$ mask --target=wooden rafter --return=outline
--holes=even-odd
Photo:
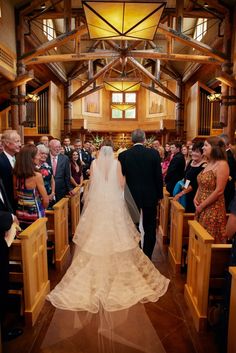
[[[38,48],[31,51],[21,56],[22,61],[26,64],[31,60],[36,57],[42,54],[55,47],[59,47],[63,45],[69,41],[76,38],[81,35],[85,33],[87,33],[87,28],[84,24],[77,29],[61,35],[56,38],[55,39],[42,44]]]
[[[97,86],[92,89],[88,91],[86,91],[80,94],[75,98],[74,97],[73,101],[78,100],[86,96],[96,92],[102,89],[103,87],[104,89],[104,85],[103,84],[98,86]]]
[[[128,61],[140,71],[147,77],[150,79],[158,86],[170,97],[176,102],[180,102],[180,99],[166,87],[153,75],[147,70],[138,62],[133,58],[132,57],[128,57]]]
[[[136,51],[132,51],[129,53],[132,57],[137,58],[158,59],[162,60],[179,61],[186,61],[190,62],[195,61],[193,62],[205,63],[220,64],[223,62],[216,59],[211,56],[203,55],[180,54],[172,54],[156,52],[155,50],[134,50]]]
[[[32,70],[31,69],[28,73],[21,75],[17,77],[16,77],[15,81],[11,82],[7,82],[6,84],[2,84],[0,87],[0,93],[6,92],[13,88],[17,87],[30,81],[33,79],[34,79],[34,71]]]
[[[212,48],[206,44],[198,41],[188,36],[183,33],[180,33],[173,29],[163,24],[159,24],[157,31],[159,33],[165,34],[168,37],[170,37],[180,42],[185,45],[198,50],[207,54],[211,57],[223,63],[226,59],[226,55],[213,48]]]
[[[102,75],[113,66],[114,66],[119,62],[119,58],[113,60],[103,68],[99,71],[89,80],[82,86],[71,95],[67,100],[72,102],[77,99],[77,95],[78,97],[80,93],[81,93],[89,86],[96,81],[96,79]]]
[[[150,86],[142,82],[141,85],[141,86],[150,91],[163,97],[176,103],[176,100],[174,99],[170,96],[156,89],[152,86]]]
[[[101,51],[100,49],[100,51],[93,53],[70,54],[58,54],[54,55],[40,56],[32,58],[27,64],[37,64],[42,63],[61,62],[75,61],[86,60],[94,60],[103,58],[115,58],[120,57],[120,54],[116,52],[112,51]]]

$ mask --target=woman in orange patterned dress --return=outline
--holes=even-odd
[[[209,138],[204,142],[203,152],[208,161],[206,168],[198,175],[198,189],[194,199],[194,204],[196,209],[195,218],[214,238],[216,243],[224,243],[226,240],[226,214],[224,198],[224,191],[229,175],[229,167],[226,158],[225,145],[223,140],[220,137],[214,136]]]

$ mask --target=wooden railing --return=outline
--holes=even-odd
[[[230,353],[235,353],[236,351],[236,340],[235,336],[236,330],[236,267],[230,267],[229,270],[232,276],[231,288],[230,305],[229,319],[228,334],[228,348],[227,352]]]
[[[231,244],[214,244],[214,238],[196,221],[189,221],[189,236],[188,259],[187,282],[185,285],[184,295],[191,312],[196,330],[201,331],[206,328],[207,320],[209,289],[217,286],[218,289],[223,287],[225,283],[225,270],[229,262]]]
[[[61,271],[67,266],[70,255],[69,239],[68,234],[68,198],[63,198],[53,206],[53,210],[46,210],[46,215],[48,218],[47,228],[48,230],[48,239],[54,243],[55,249],[55,264],[57,269]]]
[[[20,233],[17,240],[14,240],[10,248],[10,261],[17,261],[20,265],[21,271],[19,272],[10,273],[10,282],[15,281],[23,282],[24,313],[26,324],[30,325],[34,325],[44,304],[45,298],[50,289],[50,283],[48,279],[47,254],[47,247],[46,243],[47,233],[46,226],[47,218],[40,218]]]
[[[160,209],[159,228],[159,235],[161,236],[163,244],[166,243],[167,243],[168,234],[169,218],[169,214],[170,202],[171,198],[169,193],[164,186],[163,191],[163,198],[160,203]]]
[[[181,267],[183,248],[184,244],[188,248],[189,229],[188,220],[194,220],[194,213],[186,213],[184,208],[178,201],[171,200],[170,225],[170,243],[168,248],[168,252],[170,263],[174,271],[175,272],[179,272]]]

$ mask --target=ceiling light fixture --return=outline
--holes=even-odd
[[[89,1],[82,1],[84,11],[86,19],[90,39],[107,39],[130,40],[138,39],[147,40],[154,40],[155,34],[166,3],[160,2],[121,2]]]
[[[104,85],[106,90],[110,91],[119,92],[134,92],[139,90],[141,85],[141,80],[140,82],[136,82],[118,81],[104,81]]]
[[[134,104],[130,103],[113,103],[112,105],[111,103],[111,108],[120,110],[124,111],[129,109],[133,109],[135,106]]]

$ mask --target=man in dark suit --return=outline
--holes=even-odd
[[[0,176],[2,179],[3,184],[8,194],[8,199],[11,205],[12,209],[15,209],[15,205],[13,189],[13,175],[12,171],[14,166],[15,160],[15,155],[19,152],[21,145],[21,140],[20,136],[17,132],[16,130],[7,130],[5,131],[4,131],[2,136],[2,140],[4,151],[0,153]]]
[[[90,149],[90,145],[89,141],[85,141],[83,147],[83,149],[81,151],[82,162],[83,168],[83,178],[85,179],[89,179],[89,171],[92,161],[92,157]]]
[[[163,196],[163,185],[160,160],[160,157],[158,152],[152,149],[147,148],[143,145],[145,141],[145,132],[139,129],[137,129],[131,134],[133,144],[133,147],[119,154],[118,158],[121,163],[122,168],[122,172],[126,179],[126,182],[137,206],[142,211],[143,215],[144,241],[143,248],[144,253],[151,259],[151,258],[156,241],[156,226],[157,206],[158,202]]]
[[[68,194],[73,194],[72,190],[73,188],[70,182],[71,173],[70,172],[70,166],[69,159],[67,156],[60,153],[61,148],[61,144],[59,140],[55,139],[51,139],[53,140],[50,140],[49,145],[50,153],[48,157],[47,162],[52,168],[55,181],[55,193],[56,201],[58,201],[64,197]]]
[[[15,215],[14,214],[6,193],[2,180],[0,178],[0,314],[1,324],[3,332],[3,339],[8,340],[13,339],[21,335],[23,331],[20,329],[16,328],[8,330],[4,326],[4,321],[6,313],[8,292],[9,274],[9,248],[5,240],[5,232],[9,230],[13,222],[19,223]]]
[[[229,167],[229,179],[226,185],[224,193],[225,201],[226,212],[230,212],[229,206],[234,197],[235,188],[236,176],[236,161],[230,148],[229,138],[227,134],[221,134],[220,137],[224,140],[226,147],[226,151],[227,159]]]
[[[174,142],[170,144],[170,149],[173,156],[169,165],[165,179],[166,187],[167,190],[170,194],[170,196],[173,196],[173,191],[176,184],[176,183],[184,177],[185,164],[185,160],[183,155],[181,152],[181,148],[182,146],[180,142]]]

